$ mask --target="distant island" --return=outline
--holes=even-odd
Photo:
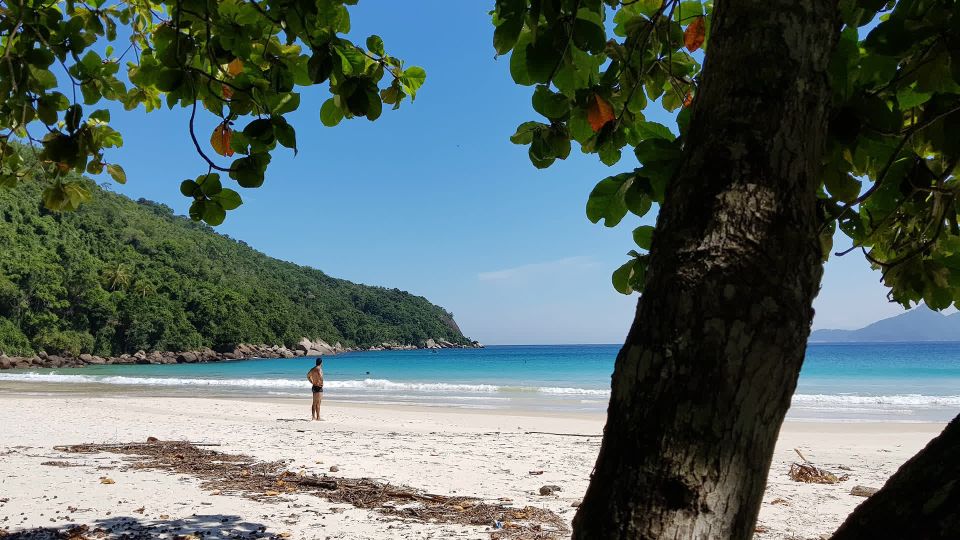
[[[813,331],[809,339],[809,343],[866,342],[907,342],[930,341],[960,341],[960,312],[947,315],[932,310],[925,305],[921,305],[902,314],[875,322],[861,329],[853,330],[822,329]]]
[[[362,349],[467,347],[478,346],[462,334],[451,313],[421,297],[396,289],[362,285],[330,276],[318,270],[271,258],[200,223],[175,214],[169,206],[142,199],[136,202],[85,180],[93,197],[74,212],[51,213],[40,204],[43,182],[37,179],[0,192],[0,245],[4,245],[0,266],[0,355],[27,357],[54,355],[70,358],[113,358],[154,363],[261,356],[288,356]],[[390,261],[379,262],[385,280],[390,278]],[[303,246],[309,250],[322,250],[322,238]],[[197,354],[151,354],[187,351]]]

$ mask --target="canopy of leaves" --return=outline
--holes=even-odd
[[[185,350],[206,346],[221,348],[239,343],[296,344],[301,337],[321,338],[331,343],[368,346],[388,341],[421,345],[428,337],[466,344],[450,313],[422,298],[399,290],[360,285],[328,276],[320,271],[270,258],[244,244],[213,232],[210,227],[173,214],[170,207],[144,200],[136,202],[97,187],[90,181],[68,174],[64,180],[83,186],[94,198],[74,212],[55,213],[42,208],[37,200],[43,188],[42,182],[28,182],[16,190],[0,190],[0,244],[5,248],[0,262],[0,353],[26,354],[40,350],[113,355],[140,350]]]
[[[882,273],[892,299],[905,305],[922,300],[938,310],[960,301],[960,230],[957,199],[960,190],[957,175],[960,158],[960,4],[947,0],[915,1],[839,0],[842,23],[829,71],[833,95],[820,194],[824,258],[831,252],[833,236],[838,226]],[[517,84],[535,86],[531,105],[544,119],[522,123],[510,140],[528,146],[531,163],[544,168],[569,155],[571,140],[609,166],[618,162],[625,147],[633,149],[641,167],[600,180],[585,205],[588,219],[613,227],[629,213],[644,217],[662,199],[683,155],[685,129],[697,108],[696,94],[701,70],[698,49],[708,56],[713,2],[670,0],[498,0],[493,15],[495,48],[498,54],[511,54],[510,71]],[[625,293],[642,290],[652,231],[641,227],[634,233],[639,249],[613,276],[614,288]],[[665,126],[645,120],[644,112],[655,106],[676,113],[678,136]],[[771,60],[790,51],[771,51]]]
[[[329,127],[354,116],[377,120],[385,103],[397,109],[406,97],[413,99],[426,78],[424,70],[387,54],[382,38],[370,35],[362,48],[342,36],[350,31],[349,5],[357,0],[126,0],[113,3],[105,0],[50,2],[13,0],[0,7],[0,186],[11,187],[38,171],[58,177],[44,192],[43,201],[50,210],[74,210],[91,195],[82,183],[66,181],[68,172],[99,174],[105,171],[118,183],[127,181],[121,165],[107,162],[106,149],[122,146],[122,135],[110,127],[110,115],[104,104],[114,101],[127,110],[183,107],[191,110],[189,133],[209,172],[220,171],[243,188],[260,187],[277,145],[297,151],[296,132],[285,116],[300,106],[300,88],[323,84],[332,94],[320,111],[321,121]],[[229,209],[216,191],[193,190],[190,217],[217,225]],[[211,135],[194,133],[197,108],[218,118],[218,126]],[[31,141],[40,145],[39,158],[29,166],[11,140]]]

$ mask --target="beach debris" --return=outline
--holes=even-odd
[[[759,524],[755,526],[755,533],[765,533],[769,532],[769,528],[763,525]]]
[[[786,499],[780,498],[775,498],[769,503],[772,505],[789,505],[790,503]]]
[[[548,495],[552,495],[553,493],[561,491],[561,487],[554,485],[545,485],[540,487],[539,491],[540,495],[546,496]]]
[[[108,477],[101,477],[100,479],[100,483],[103,484],[115,484],[114,480]]]
[[[151,442],[159,442],[159,439],[155,437],[151,436],[148,436],[146,440],[148,443]]]
[[[791,479],[798,482],[808,483],[829,484],[834,484],[849,479],[849,475],[844,475],[838,476],[831,472],[813,465],[796,447],[795,451],[805,463],[798,463],[794,462],[791,466],[788,474]]]
[[[573,508],[578,508],[581,506],[582,502],[582,500],[577,500],[573,502],[572,501],[571,506]]]
[[[329,468],[330,473],[331,472],[339,472],[339,467],[335,465],[334,465]]]
[[[110,452],[127,456],[125,470],[157,470],[191,475],[199,479],[201,488],[209,491],[218,490],[223,494],[241,496],[261,502],[284,501],[283,495],[305,494],[323,498],[333,503],[345,503],[357,508],[372,510],[390,517],[419,522],[483,526],[499,521],[504,527],[491,536],[491,540],[551,540],[569,537],[570,532],[566,520],[551,510],[530,506],[519,508],[508,506],[502,499],[496,503],[490,503],[476,497],[432,494],[408,486],[391,484],[368,478],[350,478],[310,475],[300,476],[287,469],[287,461],[263,462],[242,454],[233,454],[202,448],[189,442],[175,441],[159,441],[152,443],[105,444],[86,444],[54,447],[58,451],[70,453],[88,453]],[[552,488],[551,492],[560,491],[559,486],[544,486]]]
[[[83,465],[68,462],[66,461],[46,461],[41,463],[41,465],[45,466],[62,467],[60,468],[73,467],[78,467]]]
[[[528,472],[528,474],[533,475],[541,475],[545,472],[542,470],[533,470]]]
[[[851,495],[862,497],[869,497],[873,495],[879,491],[879,488],[865,486],[859,485],[855,485],[850,492]]]

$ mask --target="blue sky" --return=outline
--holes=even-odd
[[[625,253],[632,248],[631,230],[642,222],[630,216],[614,230],[590,223],[583,212],[587,196],[598,179],[630,169],[637,163],[629,153],[612,169],[575,149],[569,159],[540,172],[527,161],[526,147],[512,145],[507,139],[520,122],[537,118],[530,105],[531,89],[515,85],[509,75],[508,58],[495,59],[488,11],[493,2],[425,1],[410,3],[365,1],[352,8],[352,37],[359,42],[372,32],[382,36],[389,52],[427,70],[427,80],[415,103],[406,102],[399,111],[387,110],[375,123],[360,118],[326,129],[319,121],[319,107],[328,96],[320,87],[303,92],[301,109],[290,118],[298,132],[299,156],[279,148],[262,189],[240,190],[246,204],[230,214],[218,230],[275,257],[314,267],[340,278],[412,291],[452,311],[465,334],[486,343],[613,343],[622,341],[631,321],[637,298],[618,295],[610,285],[610,272],[626,260]],[[144,197],[165,203],[185,214],[190,202],[178,193],[179,181],[207,172],[188,137],[186,112],[159,110],[147,115],[139,111],[113,114],[113,124],[124,134],[125,146],[106,157],[124,165],[130,182],[112,189],[134,198]],[[885,291],[861,257],[854,254],[828,263],[814,327],[858,327],[901,310],[885,301]],[[198,117],[198,133],[204,142],[215,125],[211,118]]]

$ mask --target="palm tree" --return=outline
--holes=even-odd
[[[104,274],[108,287],[112,292],[129,286],[131,277],[129,272],[123,263],[119,263],[105,270]]]

